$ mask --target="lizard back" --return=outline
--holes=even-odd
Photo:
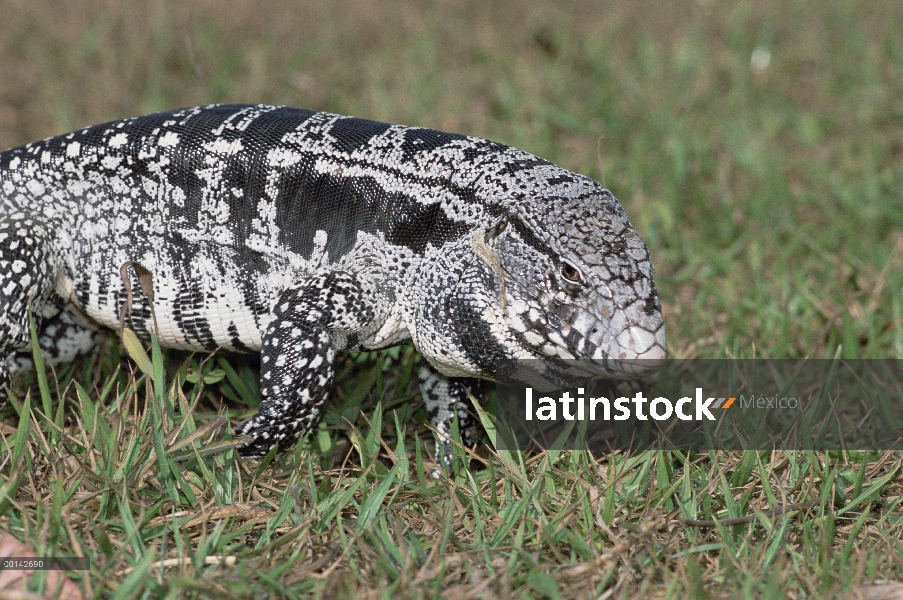
[[[0,153],[0,198],[5,210],[38,210],[66,235],[59,250],[66,255],[72,282],[71,300],[94,320],[115,328],[124,299],[118,267],[135,260],[154,274],[158,336],[164,345],[192,349],[230,348],[257,351],[278,294],[298,279],[341,262],[355,267],[382,270],[386,282],[404,283],[428,243],[459,234],[467,225],[447,219],[441,207],[449,196],[468,204],[470,191],[452,183],[452,173],[462,163],[496,151],[504,146],[459,135],[287,107],[224,105],[165,112],[99,125]],[[147,336],[149,307],[137,305],[128,324]]]

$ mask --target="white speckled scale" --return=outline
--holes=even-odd
[[[260,456],[274,446],[285,450],[315,421],[330,390],[335,355],[346,350],[381,348],[411,339],[426,359],[420,385],[433,424],[445,439],[456,416],[468,443],[473,441],[471,417],[460,407],[474,378],[493,379],[500,361],[518,358],[587,359],[600,374],[621,379],[637,375],[634,359],[661,359],[665,352],[664,327],[647,248],[612,195],[597,183],[514,148],[476,138],[286,107],[227,105],[183,109],[99,125],[0,153],[0,386],[8,385],[11,370],[28,369],[27,312],[30,306],[41,328],[41,344],[51,361],[69,361],[92,348],[99,325],[117,329],[126,296],[119,269],[127,262],[137,263],[153,274],[155,327],[148,299],[139,294],[124,322],[142,336],[174,348],[261,352],[263,402],[257,415],[239,426],[245,456]]]

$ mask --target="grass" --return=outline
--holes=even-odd
[[[180,5],[148,1],[46,3],[11,1],[0,29],[0,143],[4,148],[93,123],[165,108],[211,102],[275,102],[467,133],[508,142],[602,181],[612,189],[651,248],[668,327],[670,354],[676,356],[903,358],[903,227],[903,15],[892,0],[807,2],[679,0],[666,12],[642,3],[539,5],[534,3],[308,2],[302,7],[284,0],[228,5],[216,0]],[[468,469],[459,452],[453,474],[440,482],[427,478],[433,441],[409,378],[415,359],[410,347],[352,357],[342,364],[332,409],[304,445],[280,460],[257,467],[234,457],[224,416],[248,416],[258,401],[253,367],[237,360],[150,353],[141,370],[122,362],[122,347],[112,341],[99,356],[37,379],[4,413],[5,450],[0,451],[0,528],[41,554],[91,555],[92,571],[68,573],[88,596],[107,597],[586,597],[824,597],[866,594],[873,580],[903,580],[903,456],[896,452],[649,453],[592,457],[575,451],[528,456],[482,453]]]

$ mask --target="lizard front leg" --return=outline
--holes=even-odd
[[[377,283],[340,270],[315,276],[282,292],[274,310],[274,318],[264,332],[261,354],[261,391],[264,399],[256,415],[241,424],[235,432],[246,441],[238,450],[244,457],[263,457],[274,445],[281,451],[287,450],[315,423],[328,396],[334,373],[334,360],[337,353],[356,346],[369,335],[378,330],[392,304]]]
[[[438,438],[437,453],[437,461],[446,469],[451,468],[451,458],[452,442],[451,438],[452,424],[457,417],[460,437],[465,446],[472,449],[476,447],[479,442],[483,432],[471,410],[468,394],[472,394],[482,401],[486,391],[486,381],[474,378],[451,378],[441,374],[425,362],[418,370],[419,386],[430,424],[436,430]]]
[[[22,212],[0,216],[0,393],[10,385],[10,356],[21,350],[28,351],[30,342],[29,310],[33,314],[36,326],[40,329],[43,320],[58,313],[63,301],[55,291],[60,279],[60,261],[54,249],[49,227],[39,218]]]
[[[88,354],[93,350],[100,336],[99,329],[81,316],[71,305],[67,305],[59,314],[52,318],[44,319],[38,331],[39,345],[45,361],[52,365],[57,365],[70,363],[80,356]],[[21,373],[25,373],[34,369],[32,353],[30,347],[24,350],[16,351],[9,356],[6,365],[14,379]]]

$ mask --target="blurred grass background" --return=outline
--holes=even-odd
[[[5,148],[108,120],[182,106],[220,102],[277,103],[470,134],[511,144],[598,179],[614,192],[651,249],[673,357],[834,357],[903,357],[903,11],[896,0],[605,2],[486,2],[461,0],[190,2],[90,0],[0,0],[0,147]],[[57,392],[114,427],[59,434],[63,411],[18,432],[25,468],[8,461],[0,469],[6,490],[19,489],[15,504],[2,504],[1,526],[36,548],[55,547],[102,557],[82,584],[90,596],[273,595],[464,597],[631,595],[687,597],[826,597],[879,578],[903,579],[900,454],[747,453],[693,458],[662,452],[594,461],[574,456],[533,458],[524,466],[493,462],[481,472],[458,471],[449,482],[424,481],[419,442],[414,467],[366,431],[351,430],[350,443],[360,455],[341,465],[300,453],[282,471],[253,470],[227,456],[182,458],[147,479],[155,448],[139,432],[171,430],[142,407],[143,387],[119,372],[115,353],[74,369],[92,397]],[[341,415],[354,421],[363,399],[383,400],[388,415],[404,403],[412,353],[396,351],[366,364],[336,392]],[[752,525],[697,529],[680,520],[736,517],[790,502],[817,501],[820,505],[800,522],[760,512]],[[250,548],[232,572],[204,566],[203,557]],[[194,558],[177,576],[164,577],[153,561],[173,553]],[[255,388],[250,370],[231,380],[235,397]],[[315,437],[319,449],[343,443],[322,428]],[[203,393],[176,391],[185,406]],[[236,509],[228,514],[208,512],[226,504]],[[183,433],[196,427],[188,412]],[[213,415],[198,412],[199,427]]]

